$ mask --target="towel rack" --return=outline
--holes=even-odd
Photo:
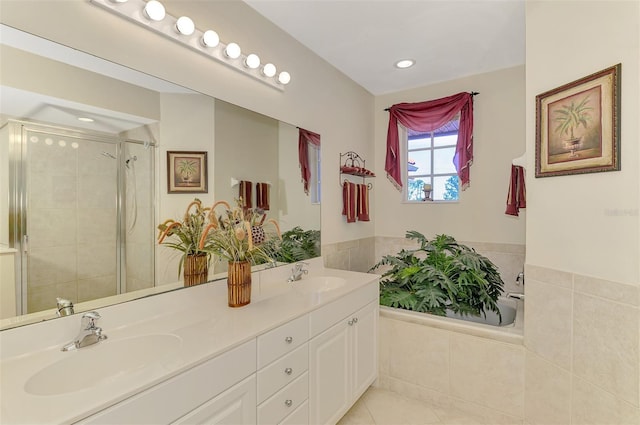
[[[374,173],[366,168],[366,162],[360,155],[353,151],[349,151],[345,153],[340,153],[339,166],[339,176],[340,186],[342,187],[345,182],[351,181],[347,178],[342,178],[343,175],[347,175],[361,177],[364,185],[366,178],[376,177]],[[372,183],[367,183],[367,188],[370,190],[374,189]]]

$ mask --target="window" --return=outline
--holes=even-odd
[[[458,117],[433,132],[423,133],[407,129],[405,138],[406,154],[407,152],[405,177],[407,182],[405,192],[405,200],[409,202],[423,202],[425,198],[424,185],[429,184],[433,189],[431,197],[435,201],[457,201],[459,197],[459,179],[453,161],[458,137],[459,117]]]
[[[309,161],[309,166],[311,174],[311,178],[309,184],[309,194],[311,199],[311,203],[318,204],[321,202],[321,165],[320,146],[310,144],[308,145]]]

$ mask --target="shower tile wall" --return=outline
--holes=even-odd
[[[54,307],[58,296],[77,302],[116,294],[115,228],[116,222],[115,198],[117,162],[102,152],[116,156],[115,145],[99,143],[68,140],[55,136],[31,134],[29,138],[29,168],[28,172],[29,192],[28,232],[29,236],[28,285],[28,313]]]
[[[153,245],[155,240],[152,207],[153,203],[152,156],[143,145],[127,144],[124,157],[130,159],[129,167],[124,169],[127,181],[126,191],[126,292],[153,287],[154,283],[154,249]]]

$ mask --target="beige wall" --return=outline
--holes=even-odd
[[[525,79],[524,66],[482,74],[382,96],[377,96],[375,100],[375,152],[377,177],[374,188],[376,236],[403,236],[407,230],[418,230],[429,238],[442,233],[450,234],[458,240],[518,244],[524,244],[525,217],[530,213],[522,209],[520,217],[504,215],[512,159],[521,156],[525,149],[524,136],[524,95]],[[385,177],[384,167],[388,114],[384,109],[394,104],[402,102],[416,102],[439,98],[460,92],[473,90],[481,93],[474,100],[474,161],[470,173],[471,183],[469,188],[460,194],[460,202],[454,203],[405,204],[401,200],[401,195]]]
[[[373,136],[372,95],[367,92],[240,1],[218,2],[186,1],[164,1],[168,12],[174,15],[186,14],[195,17],[197,28],[216,28],[224,42],[235,41],[246,51],[254,51],[291,73],[292,81],[283,93],[279,91],[138,26],[115,16],[83,0],[51,1],[2,1],[0,19],[3,23],[189,87],[220,99],[321,134],[323,145],[323,172],[322,243],[332,243],[373,236],[373,223],[347,225],[341,215],[341,199],[337,167],[339,153],[346,150],[355,150],[369,158],[374,158],[371,143]],[[172,213],[185,202],[176,197],[161,199],[174,205],[162,205],[161,212]]]
[[[640,160],[638,117],[640,113],[640,67],[640,3],[636,1],[601,1],[577,3],[572,1],[528,1],[526,13],[527,42],[526,51],[526,96],[527,118],[526,133],[530,170],[534,167],[535,125],[535,95],[622,62],[621,154],[622,171],[536,179],[531,172],[527,176],[527,244],[525,330],[525,424],[640,424],[640,264],[639,172]],[[566,28],[572,23],[579,25],[575,31]]]

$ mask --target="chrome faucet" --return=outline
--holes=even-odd
[[[292,269],[292,273],[288,279],[287,278],[287,282],[292,283],[290,282],[298,281],[301,279],[303,274],[307,274],[308,270],[303,268],[306,265],[308,265],[308,263],[302,262],[297,262]]]
[[[525,294],[523,293],[510,293],[510,292],[506,294],[506,296],[507,298],[519,300],[524,301],[525,297]]]
[[[95,344],[102,340],[107,339],[107,336],[102,334],[102,328],[96,326],[96,321],[101,317],[99,313],[92,311],[86,313],[82,316],[81,327],[80,331],[75,340],[63,346],[61,350],[64,351],[69,351]]]
[[[73,303],[69,300],[57,297],[57,314],[59,317],[66,316],[74,314],[74,307]]]

